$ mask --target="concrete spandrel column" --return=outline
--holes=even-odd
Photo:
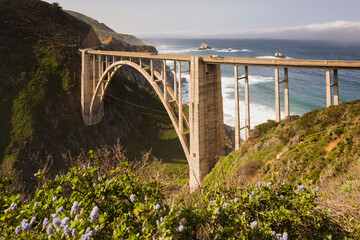
[[[284,78],[285,76],[284,85],[284,102],[285,114],[285,118],[288,118],[290,115],[290,111],[289,94],[289,89],[288,72],[288,68],[284,68]]]
[[[238,79],[238,66],[234,66],[234,91],[235,95],[234,99],[235,103],[235,150],[238,150],[240,147],[240,140],[241,142],[240,133],[240,119],[239,100],[239,91],[238,84],[239,86]]]
[[[334,86],[333,84],[334,90],[334,105],[338,105],[339,103],[339,96],[338,81],[338,70],[336,69],[334,69],[334,81],[333,79],[334,84],[333,82]]]
[[[281,120],[280,103],[280,96],[279,79],[279,69],[277,66],[275,69],[275,106],[276,122],[279,122]]]
[[[332,105],[331,94],[331,71],[330,69],[326,69],[326,107],[328,107]]]

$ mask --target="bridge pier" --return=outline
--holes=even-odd
[[[337,105],[339,104],[339,99],[338,82],[338,70],[336,69],[333,70],[333,83],[331,83],[331,69],[326,69],[326,107],[328,107],[332,105],[332,104]],[[333,103],[332,102],[332,98],[331,89],[333,86],[334,90]]]
[[[207,64],[199,57],[191,57],[190,78],[190,113],[189,117],[190,123],[190,154],[189,158],[190,178],[190,187],[191,191],[200,186],[201,181],[211,170],[215,165],[219,157],[224,154],[224,139],[223,116],[223,110],[221,84],[221,64]]]

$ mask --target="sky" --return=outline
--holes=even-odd
[[[328,37],[335,40],[360,42],[360,0],[220,0],[180,0],[176,1],[168,0],[104,0],[100,1],[86,0],[56,0],[63,8],[79,12],[104,23],[117,32],[131,34],[141,38],[164,37],[205,38],[277,38],[290,39],[297,38],[314,39]],[[54,0],[46,0],[51,4]]]

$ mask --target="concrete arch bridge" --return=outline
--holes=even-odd
[[[190,188],[194,189],[200,185],[202,180],[212,169],[220,156],[224,154],[223,107],[221,85],[221,64],[234,65],[235,127],[235,150],[240,147],[240,131],[244,131],[247,139],[250,131],[250,111],[248,66],[273,67],[275,71],[275,121],[281,121],[280,102],[280,84],[284,82],[284,97],[285,117],[290,116],[288,68],[307,68],[324,69],[326,73],[326,105],[339,104],[338,83],[338,69],[355,70],[360,70],[360,61],[299,60],[274,59],[233,58],[214,56],[205,56],[162,54],[154,55],[150,53],[107,51],[85,49],[81,50],[82,54],[81,96],[82,114],[84,123],[89,126],[99,123],[104,116],[104,100],[105,94],[114,75],[118,69],[125,65],[130,66],[140,72],[150,84],[162,102],[174,126],[189,164],[190,174]],[[245,81],[245,122],[244,126],[240,127],[239,88],[239,81]],[[189,74],[189,102],[183,102],[182,82],[184,74]],[[167,78],[167,71],[172,71],[174,75],[171,84]],[[284,68],[284,80],[279,79],[279,68]],[[239,66],[244,67],[244,74],[239,77]],[[166,65],[168,61],[173,61],[173,68],[169,69]],[[189,109],[188,114],[183,110],[186,104]]]

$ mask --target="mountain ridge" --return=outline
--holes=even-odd
[[[119,33],[116,32],[105,24],[98,21],[92,18],[81,13],[70,10],[66,10],[64,11],[75,17],[83,21],[93,27],[98,36],[101,41],[106,39],[111,36],[112,36],[120,40],[127,42],[128,44],[139,45],[146,45],[143,41],[132,35],[127,34]]]

